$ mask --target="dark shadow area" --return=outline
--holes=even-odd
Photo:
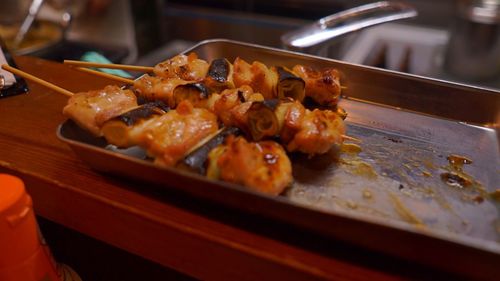
[[[182,281],[195,280],[185,275],[112,246],[82,234],[45,219],[39,217],[37,218],[41,231],[50,247],[56,261],[68,265],[77,272],[83,281],[135,281],[140,280],[157,281],[170,280]]]

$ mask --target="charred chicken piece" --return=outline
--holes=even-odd
[[[247,142],[244,138],[240,137],[229,136],[226,140],[225,144],[215,148],[209,153],[208,160],[207,176],[213,179],[217,179],[245,186],[252,190],[272,195],[279,195],[286,187],[290,186],[293,180],[291,163],[283,148],[277,143],[272,141],[252,142]]]
[[[203,108],[207,108],[209,99],[211,94],[210,90],[202,83],[194,82],[196,83],[190,83],[176,86],[173,92],[173,101],[174,107],[181,103],[182,101],[187,100],[191,102],[194,107]]]
[[[329,68],[322,71],[318,71],[306,66],[296,65],[293,69],[294,73],[302,78],[305,82],[305,95],[321,105],[334,107],[338,102],[340,97],[341,87],[340,88],[339,74],[337,70]]]
[[[137,98],[131,90],[124,90],[117,86],[107,86],[104,88],[99,90],[77,93],[72,96],[63,110],[63,114],[77,123],[81,127],[89,131],[96,136],[101,136],[101,126],[107,121],[137,106]]]
[[[206,85],[211,91],[219,93],[226,89],[236,88],[233,81],[233,66],[228,60],[224,58],[214,59],[211,63],[209,67],[207,75],[204,81]]]
[[[155,157],[155,163],[167,166],[172,166],[187,155],[191,148],[210,135],[214,134],[218,129],[217,119],[216,115],[205,109],[201,108],[194,108],[192,104],[188,101],[183,101],[177,106],[176,110],[172,110],[161,116],[148,121],[141,135],[138,139],[137,143],[146,149],[149,155]]]
[[[157,64],[154,68],[153,72],[156,76],[166,78],[177,78],[188,81],[200,81],[204,79],[208,71],[209,65],[206,61],[199,59],[195,53],[191,53],[188,55],[178,55],[172,58]]]
[[[197,147],[193,148],[184,159],[177,164],[177,167],[204,175],[206,174],[206,165],[208,157],[209,152],[213,149],[223,144],[226,138],[230,136],[237,136],[241,135],[241,130],[235,127],[223,127],[213,136],[209,137],[205,142],[203,141],[198,143]]]

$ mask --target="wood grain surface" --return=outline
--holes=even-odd
[[[43,217],[97,239],[199,279],[215,280],[391,280],[445,277],[449,275],[324,238],[293,227],[192,198],[181,192],[163,191],[145,184],[131,182],[99,174],[80,161],[67,146],[56,138],[56,127],[66,119],[61,113],[67,98],[43,87],[29,82],[30,92],[26,94],[0,99],[0,172],[14,174],[23,179],[34,201],[36,212]],[[31,57],[17,57],[16,61],[19,68],[73,92],[97,89],[116,82],[72,69],[68,66]]]

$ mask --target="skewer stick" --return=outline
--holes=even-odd
[[[73,66],[82,67],[106,68],[109,69],[117,69],[134,71],[143,72],[153,72],[154,67],[140,66],[127,65],[117,64],[97,63],[72,60],[64,60],[64,64],[73,65]]]
[[[357,138],[346,135],[341,135],[344,140],[348,140],[360,143],[362,143],[362,140],[361,140]]]
[[[84,72],[99,76],[111,79],[116,81],[121,82],[132,85],[134,82],[134,80],[118,76],[102,72],[86,68],[80,67],[75,68],[77,69]]]
[[[37,77],[25,72],[10,66],[6,64],[2,64],[4,65],[1,65],[2,69],[3,69],[21,77],[31,81],[39,84],[66,96],[70,97],[74,94],[73,93],[65,89],[55,85],[51,83]]]

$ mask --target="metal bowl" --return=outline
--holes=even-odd
[[[13,53],[17,55],[40,55],[53,48],[63,40],[64,36],[64,29],[62,25],[54,22],[41,20],[35,22],[32,27],[28,32],[24,40],[15,48],[13,43],[19,27],[17,26],[0,26],[0,37],[2,37],[7,47]]]

